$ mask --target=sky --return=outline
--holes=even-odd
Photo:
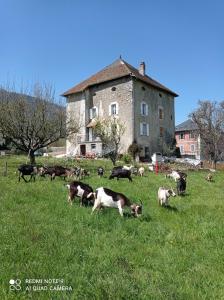
[[[178,94],[175,102],[176,125],[186,120],[191,112],[197,108],[198,100],[210,100],[219,101],[224,100],[223,92],[224,88],[224,1],[220,0],[153,0],[81,0],[0,0],[0,86],[15,85],[19,90],[21,85],[32,86],[35,82],[46,83],[54,87],[56,97],[113,62],[121,56],[127,62],[137,68],[141,61],[145,61],[147,74]]]

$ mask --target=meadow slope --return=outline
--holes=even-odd
[[[175,186],[174,182],[159,175],[147,172],[143,178],[133,176],[133,182],[129,183],[127,179],[115,180],[108,180],[111,163],[106,161],[87,161],[80,163],[91,170],[91,177],[82,180],[94,187],[104,186],[123,193],[135,201],[141,199],[144,205],[142,218],[121,217],[116,209],[107,209],[91,216],[91,208],[80,207],[77,201],[72,207],[67,204],[67,191],[61,178],[57,178],[52,182],[47,178],[37,178],[35,183],[19,182],[15,172],[18,165],[25,162],[25,157],[19,156],[7,159],[9,167],[8,177],[1,176],[6,158],[0,158],[0,217],[1,221],[0,242],[0,299],[109,299],[154,299],[195,299],[224,299],[224,195],[224,172],[217,172],[212,183],[205,181],[206,172],[188,172],[187,193],[185,197],[170,198],[171,209],[165,209],[158,206],[156,194],[159,186]],[[72,286],[72,291],[32,291],[26,291],[25,279],[50,279],[63,279],[63,285]],[[19,278],[22,282],[20,291],[9,291],[9,280]],[[96,174],[96,169],[100,164],[108,169],[104,178],[99,179]],[[57,161],[57,164],[70,164],[70,161]],[[54,161],[44,161],[52,165]],[[39,158],[39,162],[43,163],[43,159]]]

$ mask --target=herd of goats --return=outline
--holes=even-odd
[[[131,215],[138,218],[142,213],[142,202],[139,204],[134,203],[123,194],[103,187],[97,188],[95,192],[92,187],[87,184],[80,181],[83,178],[90,175],[88,171],[80,167],[68,168],[61,166],[40,167],[24,164],[18,167],[19,175],[19,182],[21,178],[26,182],[28,182],[24,176],[29,175],[30,177],[29,181],[35,181],[35,176],[38,175],[44,177],[48,175],[52,181],[57,176],[65,178],[75,178],[76,180],[68,184],[67,183],[68,192],[68,201],[71,205],[77,196],[80,200],[80,206],[92,206],[92,214],[97,208],[98,210],[105,207],[110,207],[117,208],[121,216],[123,216],[123,208],[126,206],[131,209]],[[145,167],[136,168],[132,166],[117,166],[112,169],[109,179],[117,178],[118,181],[121,178],[126,178],[131,182],[133,173],[142,177],[145,171]],[[177,195],[184,195],[186,190],[187,174],[177,170],[173,170],[166,174],[166,178],[173,178],[176,184]],[[176,194],[172,188],[168,189],[164,187],[159,187],[158,192],[158,203],[162,206],[169,207],[169,199],[172,195],[174,198]],[[104,168],[98,167],[97,171],[98,177],[103,177],[105,172]],[[212,182],[212,174],[210,172],[205,179]]]

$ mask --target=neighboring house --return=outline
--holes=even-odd
[[[176,142],[177,142],[176,146],[180,148],[180,152],[182,157],[201,159],[203,158],[202,151],[202,145],[201,141],[200,136],[197,132],[197,127],[195,123],[190,119],[189,119],[175,127],[175,134]]]
[[[73,117],[81,126],[79,133],[70,137],[67,141],[67,154],[84,154],[93,152],[102,154],[102,144],[98,137],[94,136],[94,127],[96,118],[116,117],[125,123],[126,130],[121,140],[121,153],[126,152],[130,144],[135,140],[143,148],[141,156],[145,158],[149,158],[153,152],[161,151],[164,143],[173,140],[175,132],[175,121],[174,100],[178,95],[150,77],[145,74],[145,62],[141,63],[138,70],[122,59],[118,59],[110,65],[94,75],[67,91],[63,95],[67,101],[67,114]]]

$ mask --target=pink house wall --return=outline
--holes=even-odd
[[[189,131],[183,131],[181,132],[176,132],[175,134],[177,145],[178,148],[179,146],[181,153],[181,155],[187,155],[194,156],[196,157],[200,155],[200,149],[197,135],[194,135],[194,137],[191,136],[191,132]],[[182,134],[184,138],[180,138]]]

